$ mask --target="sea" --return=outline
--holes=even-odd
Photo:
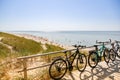
[[[112,41],[116,40],[120,41],[120,31],[55,31],[51,32],[35,31],[12,31],[12,33],[26,34],[35,35],[33,36],[38,36],[46,38],[51,41],[61,44],[70,46],[73,45],[77,44],[82,45],[91,46],[96,44],[96,40],[99,41],[109,41],[110,38]]]

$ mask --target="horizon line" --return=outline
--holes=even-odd
[[[84,31],[82,32],[87,31],[91,31],[89,32],[94,31],[100,31],[98,32],[104,31],[108,32],[109,31],[120,31],[120,30],[58,30],[50,31],[38,30],[40,31],[36,30],[0,30],[0,32],[71,32],[76,31],[77,32],[82,31],[80,32]]]

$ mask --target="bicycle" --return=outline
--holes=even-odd
[[[120,58],[120,46],[119,45],[120,41],[116,41],[113,43],[111,43],[112,48],[110,50],[110,58],[113,62],[114,60],[115,62],[116,56]]]
[[[116,49],[117,55],[120,59],[120,44],[119,46],[120,41],[117,41],[116,39],[115,43],[116,43],[115,47]]]
[[[79,50],[80,46],[82,48],[86,46],[77,45],[79,46],[75,45],[73,46],[76,47],[76,51],[69,56],[67,56],[67,51],[63,52],[65,53],[65,59],[64,59],[61,57],[58,58],[54,60],[51,64],[49,68],[49,74],[52,79],[57,80],[61,79],[66,73],[68,68],[69,71],[71,71],[73,70],[73,63],[77,57],[77,59],[76,66],[79,71],[82,72],[85,70],[87,63],[87,58],[84,53],[83,55]]]
[[[96,41],[96,43],[101,44],[103,45],[96,45],[92,46],[95,47],[95,50],[91,51],[89,51],[90,54],[88,56],[88,63],[91,68],[95,68],[97,66],[98,62],[102,61],[102,54],[104,58],[104,59],[107,64],[109,63],[110,57],[109,58],[110,54],[109,56],[109,51],[105,46],[105,44],[111,43],[108,41],[104,42],[100,42]],[[99,48],[98,50],[98,46],[102,46]]]
[[[115,61],[117,53],[116,49],[114,45],[116,43],[111,43],[110,55],[110,59],[113,61]]]

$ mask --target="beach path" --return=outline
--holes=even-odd
[[[82,72],[76,71],[78,70],[70,72],[64,76],[63,80],[120,80],[120,66],[119,62],[120,64],[120,59],[118,59],[114,62],[111,62],[107,65],[104,61],[97,64],[99,65],[95,66],[97,67],[93,69],[88,66],[86,67],[85,71],[81,73]]]

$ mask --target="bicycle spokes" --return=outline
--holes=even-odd
[[[110,59],[110,54],[111,50],[109,53],[108,49],[105,49],[104,52],[103,56],[106,63],[108,63]]]
[[[84,61],[81,55],[80,58],[80,64],[83,64],[84,62]]]
[[[97,57],[94,53],[91,57],[91,61],[95,63],[97,61]]]
[[[62,59],[57,59],[59,60],[55,60],[51,65],[49,69],[49,73],[51,78],[56,79],[61,79],[59,78],[63,77],[67,70],[67,66],[66,61]]]
[[[60,72],[64,69],[65,65],[64,67],[65,64],[61,61],[56,63],[55,62],[55,67],[58,72]]]
[[[83,72],[86,67],[87,63],[87,59],[85,55],[83,54],[79,56],[77,60],[77,67],[79,71]]]
[[[118,47],[117,54],[120,59],[120,48],[119,49]]]
[[[98,57],[96,53],[94,52],[93,52],[89,54],[88,59],[88,63],[90,67],[95,68],[98,63]]]

